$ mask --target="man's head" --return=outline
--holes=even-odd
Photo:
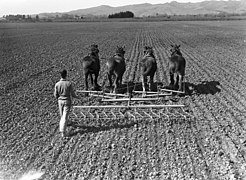
[[[65,69],[60,72],[62,78],[65,79],[67,76],[67,71]]]

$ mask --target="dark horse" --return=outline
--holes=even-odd
[[[93,89],[96,90],[98,90],[100,86],[98,85],[97,80],[99,74],[100,68],[100,63],[98,54],[99,52],[98,45],[93,44],[93,45],[90,46],[90,50],[91,52],[86,56],[82,59],[83,70],[85,78],[85,82],[86,90],[88,90],[88,77],[90,74],[91,84],[93,85]],[[94,75],[94,82],[93,79],[93,73]]]
[[[141,61],[141,67],[142,81],[143,95],[147,94],[146,93],[147,85],[147,78],[149,75],[149,90],[152,91],[153,91],[154,85],[153,79],[157,69],[157,65],[155,57],[153,53],[153,48],[148,46],[145,46],[144,51],[144,56]]]
[[[125,47],[123,47],[117,46],[116,52],[114,56],[110,57],[107,61],[106,65],[107,67],[107,74],[109,82],[109,87],[110,85],[111,92],[116,93],[117,89],[122,83],[122,78],[124,73],[126,69],[125,59],[124,57],[125,51]],[[115,78],[113,84],[112,81],[112,76],[116,77]],[[114,85],[114,88],[112,88],[112,84]]]
[[[180,90],[178,91],[182,91],[184,90],[183,87],[182,88],[185,72],[185,70],[186,62],[180,51],[180,45],[178,45],[174,44],[176,45],[171,45],[172,48],[170,49],[171,53],[171,57],[169,59],[168,64],[168,68],[170,76],[170,82],[169,87],[172,88]],[[174,75],[176,72],[176,81],[174,84]]]

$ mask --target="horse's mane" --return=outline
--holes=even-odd
[[[115,53],[114,56],[118,56],[123,57],[123,54],[119,53]]]
[[[91,52],[92,53],[88,53],[88,56],[92,57],[91,56],[98,58],[99,57],[97,53]]]
[[[171,56],[176,55],[182,56],[182,52],[181,54],[180,50],[178,50],[174,51],[171,55]]]
[[[151,53],[149,53],[143,57],[150,57],[155,58],[154,54],[153,53],[152,51]]]

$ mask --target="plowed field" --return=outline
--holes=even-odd
[[[9,180],[21,179],[24,175],[36,172],[42,173],[41,179],[45,180],[106,179],[204,179],[246,179],[246,49],[246,21],[221,21],[187,22],[122,22],[64,23],[18,23],[0,24],[0,179]],[[108,118],[95,120],[82,118],[75,113],[70,115],[71,125],[67,128],[73,133],[68,139],[61,139],[58,128],[59,122],[58,106],[53,94],[54,85],[60,78],[59,71],[65,67],[68,71],[68,77],[73,83],[75,89],[84,89],[84,82],[81,66],[80,58],[88,53],[88,46],[94,43],[99,45],[101,65],[99,84],[103,85],[107,83],[105,76],[105,59],[113,55],[117,45],[126,45],[127,70],[123,77],[124,81],[140,82],[140,74],[139,63],[143,54],[144,45],[152,46],[158,63],[158,70],[154,81],[164,86],[168,85],[167,60],[170,55],[169,46],[174,43],[181,45],[181,50],[187,62],[185,83],[186,89],[186,96],[176,96],[156,102],[156,104],[185,104],[184,110],[167,108],[162,111],[161,117],[151,118]],[[74,100],[74,105],[99,105],[99,99],[94,97],[85,97],[80,100]]]

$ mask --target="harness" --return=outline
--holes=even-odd
[[[115,56],[113,57],[118,56],[123,57],[123,55],[119,53],[117,53],[113,55]]]
[[[171,55],[171,56],[176,55],[182,56],[182,53],[179,51],[174,51]]]
[[[91,57],[92,61],[95,62],[98,58],[99,60],[99,56],[91,53],[88,53],[88,56]]]

